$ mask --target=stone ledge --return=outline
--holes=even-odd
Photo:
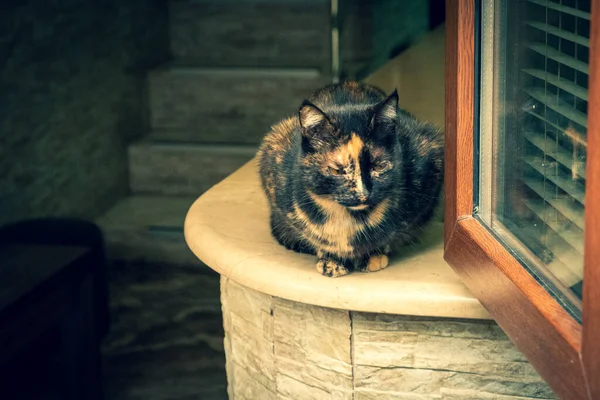
[[[334,279],[321,276],[315,270],[315,257],[289,251],[278,244],[271,236],[268,219],[268,206],[260,188],[255,160],[251,161],[200,197],[191,207],[185,220],[185,236],[189,247],[207,265],[222,275],[258,292],[302,303],[347,310],[380,313],[442,317],[488,319],[488,313],[443,259],[442,222],[434,222],[424,236],[421,244],[392,259],[390,268],[374,273],[354,273],[348,276]]]

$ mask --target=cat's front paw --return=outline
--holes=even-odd
[[[319,259],[316,266],[318,272],[325,276],[332,277],[338,277],[350,274],[350,272],[343,264],[337,261],[330,259]]]
[[[387,255],[383,254],[378,254],[376,255],[372,255],[369,260],[366,266],[365,270],[371,272],[375,272],[383,269],[387,267],[389,263],[389,260]]]

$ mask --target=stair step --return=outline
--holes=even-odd
[[[207,143],[258,144],[271,125],[290,115],[295,114],[303,100],[314,90],[328,83],[328,79],[320,75],[317,70],[261,69],[212,69],[172,66],[152,71],[149,76],[149,89],[152,130],[162,134],[161,139],[180,140]]]
[[[171,51],[176,60],[191,62],[196,65],[223,66],[276,67],[316,67],[323,71],[331,70],[330,60],[331,56],[330,9],[329,0],[312,0],[277,2],[270,0],[261,0],[249,2],[214,0],[210,1],[172,0],[169,3]]]
[[[103,231],[108,257],[115,260],[120,260],[154,262],[185,265],[203,265],[188,248],[184,240],[183,229],[184,220],[189,208],[197,197],[154,196],[134,195],[123,199],[96,221]]]
[[[150,193],[172,195],[193,195],[198,196],[236,170],[253,157],[257,151],[257,146],[239,146],[201,145],[193,143],[168,143],[146,140],[134,144],[129,147],[129,160],[130,188],[135,193]]]

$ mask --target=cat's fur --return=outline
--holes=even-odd
[[[269,202],[271,213],[270,222],[273,236],[287,249],[318,255],[317,270],[324,275],[333,277],[345,275],[352,271],[376,271],[386,267],[391,246],[412,243],[432,216],[439,194],[443,178],[443,137],[440,131],[431,125],[419,122],[408,113],[398,109],[398,96],[396,90],[388,97],[377,88],[356,82],[347,82],[342,84],[331,85],[317,91],[301,105],[298,115],[281,121],[265,137],[259,151],[259,169],[262,186]]]

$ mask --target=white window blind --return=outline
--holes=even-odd
[[[521,23],[526,33],[519,60],[523,119],[517,133],[523,137],[523,149],[519,167],[523,171],[519,176],[526,188],[522,203],[532,217],[526,227],[530,232],[525,243],[534,248],[527,240],[538,240],[537,247],[543,249],[538,255],[548,265],[550,270],[557,271],[571,285],[581,280],[583,268],[583,240],[586,173],[585,164],[587,149],[587,121],[590,0],[527,0],[526,12]]]

